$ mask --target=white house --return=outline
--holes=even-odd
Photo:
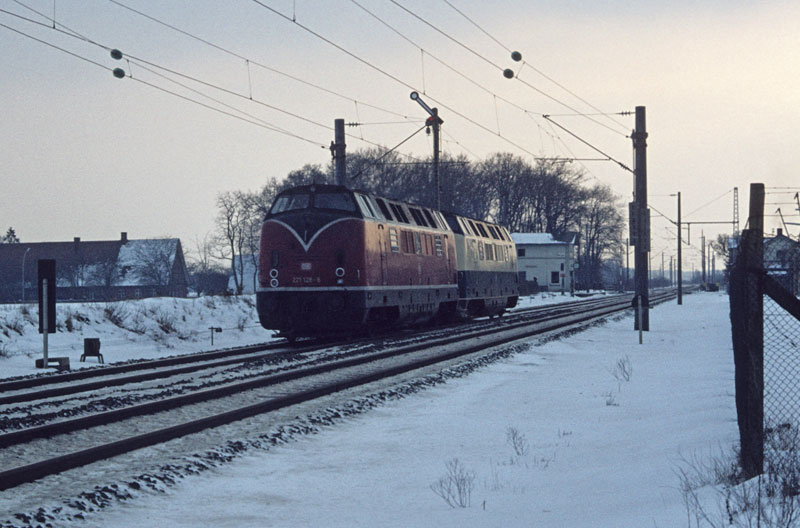
[[[571,292],[574,286],[574,271],[577,266],[575,251],[578,235],[570,234],[565,241],[558,240],[548,233],[512,233],[511,236],[517,247],[517,262],[521,288],[521,293],[534,293],[538,287],[539,290]]]

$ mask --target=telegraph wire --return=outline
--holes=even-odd
[[[601,150],[579,136],[561,125],[555,121],[551,119],[548,115],[543,115],[543,117],[589,147],[607,158],[608,161],[613,161],[626,171],[633,173],[633,170],[626,165],[610,156]]]
[[[280,127],[187,86],[144,66],[144,64],[230,95],[244,99],[305,122],[332,131],[332,127],[254,98],[200,79],[157,64],[138,57],[125,55],[129,65],[133,64],[152,74],[160,77],[196,94],[206,98],[245,116],[246,118],[234,115],[165,89],[163,91],[222,113],[282,134],[309,142],[316,145],[320,145],[318,141],[309,140]],[[59,23],[64,29],[54,28],[58,32],[69,37],[76,38],[109,51],[110,47],[97,42]],[[52,30],[49,25],[0,9],[4,13],[9,14],[26,21]],[[47,44],[109,70],[113,69],[62,49],[34,37],[29,37],[40,42]],[[385,148],[385,146],[358,136],[347,135],[352,138],[380,148]],[[46,18],[46,15],[32,9],[16,0],[15,2]],[[127,76],[135,80],[140,80],[131,74]],[[159,88],[151,83],[143,83],[149,86]],[[108,0],[114,3],[119,3],[114,0]],[[417,159],[412,156],[406,155],[412,159]],[[26,36],[30,35],[17,31]]]
[[[108,0],[109,2],[134,13],[160,25],[164,26],[185,36],[200,42],[220,51],[236,58],[250,63],[263,69],[290,79],[297,82],[338,97],[348,101],[356,101],[362,105],[400,117],[411,120],[409,116],[390,110],[386,108],[360,101],[348,96],[274,68],[225,48],[208,40],[193,34],[178,27],[147,14],[141,11],[128,6],[117,0]]]
[[[362,174],[367,168],[375,166],[384,158],[408,141],[427,127],[424,125],[421,127],[392,148],[387,150],[385,153],[378,158],[374,160],[369,162],[367,166],[362,168],[355,176],[355,179]]]
[[[588,101],[581,97],[526,61],[523,60],[520,70],[526,65],[542,76],[546,79],[599,113],[594,115],[609,117],[609,119],[622,127],[627,131],[627,127],[618,121],[614,120],[608,113],[604,113]],[[512,51],[510,48],[501,42],[466,14],[457,8],[448,0],[441,0],[455,11],[510,54]],[[593,114],[585,114],[579,113],[575,115],[586,117]],[[611,115],[625,115],[621,113]]]
[[[415,13],[401,4],[396,0],[388,0],[392,3],[413,17],[434,30],[488,64],[502,72],[504,68],[496,64],[470,47],[460,41]],[[567,108],[576,113],[580,113],[577,109],[544,91],[521,79],[516,74],[514,77],[525,85],[549,99]],[[534,67],[529,65],[532,69],[589,106],[596,111],[601,111],[552,79],[542,72]],[[619,134],[621,133],[600,122],[583,114],[587,119],[615,133]],[[528,64],[523,61],[523,65]]]
[[[684,217],[688,217],[693,214],[713,203],[723,198],[732,192],[732,189],[731,189],[719,196],[702,205],[696,209],[684,215]]]
[[[418,91],[415,87],[396,76],[384,70],[343,47],[306,26],[298,22],[294,21],[290,18],[259,0],[250,0],[253,2],[276,15],[286,20],[291,22],[307,32],[344,53],[364,65],[378,72],[392,80],[413,91]],[[445,109],[487,132],[496,136],[496,134],[489,128],[428,94],[426,94],[430,100]],[[515,142],[504,136],[499,136],[502,140],[520,150],[536,158],[535,154]]]
[[[238,115],[207,104],[192,98],[164,88],[139,78],[126,74],[125,77],[160,91],[198,105],[205,108],[268,130],[289,136],[320,147],[324,149],[329,148],[316,141],[285,130],[238,110],[237,111],[246,116]],[[84,61],[110,72],[115,70],[93,60],[14,28],[0,22],[0,26],[13,32],[57,50],[76,58]]]

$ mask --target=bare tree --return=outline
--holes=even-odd
[[[229,260],[234,281],[236,295],[241,294],[243,287],[244,263],[241,257],[246,243],[247,213],[244,209],[244,193],[239,191],[219,193],[217,199],[218,213],[216,221],[217,227],[217,258]]]
[[[134,269],[138,276],[154,285],[165,286],[169,284],[172,271],[173,261],[176,251],[176,240],[168,238],[159,239],[139,240],[128,244],[134,244],[133,249],[135,265]]]
[[[615,259],[621,244],[622,234],[624,230],[624,218],[617,202],[618,198],[607,185],[597,185],[586,194],[586,198],[583,203],[582,213],[579,219],[581,238],[581,249],[579,257],[579,269],[578,273],[580,281],[586,288],[601,285],[603,280],[602,275],[603,261],[609,258]]]

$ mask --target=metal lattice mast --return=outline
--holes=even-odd
[[[738,187],[734,187],[733,208],[733,231],[732,235],[735,239],[739,234],[739,208],[738,191]]]

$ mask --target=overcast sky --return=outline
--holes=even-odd
[[[630,2],[423,0],[275,0],[250,1],[155,0],[0,0],[0,23],[70,52],[75,56],[0,26],[0,91],[4,115],[0,123],[0,231],[12,225],[23,242],[73,239],[106,240],[126,230],[130,238],[179,236],[187,249],[213,229],[216,194],[229,190],[254,190],[308,163],[329,164],[334,118],[365,124],[347,129],[350,152],[377,144],[393,147],[421,126],[426,114],[409,96],[413,88],[441,112],[445,152],[478,160],[501,150],[532,160],[537,156],[596,158],[600,155],[540,116],[546,114],[617,161],[632,166],[632,116],[569,116],[563,114],[633,111],[636,106],[647,107],[649,203],[674,220],[677,200],[669,195],[681,190],[684,221],[731,221],[733,214],[733,188],[738,185],[741,225],[746,221],[750,182],[764,182],[768,190],[766,212],[772,216],[779,206],[787,222],[800,223],[794,195],[800,188],[796,167],[800,134],[800,5],[796,1]],[[611,161],[575,162],[593,182],[609,184],[625,203],[631,199],[633,176]],[[653,256],[674,254],[674,229],[653,210]],[[419,133],[398,150],[421,158],[432,151],[430,138]],[[709,236],[731,231],[729,225],[692,226],[692,242],[696,248],[701,230]],[[127,57],[115,62],[104,47],[120,49]],[[202,102],[242,119],[201,106],[163,90]],[[115,79],[110,70],[119,66],[134,78]],[[57,29],[75,31],[87,40],[74,39],[52,28],[54,17]],[[512,62],[508,49],[521,51],[525,64]],[[519,78],[504,79],[501,68],[513,67]],[[775,215],[766,221],[768,232],[781,225]],[[186,32],[180,33],[141,15],[145,14]],[[200,84],[158,68],[165,68],[206,83]],[[695,250],[688,250],[688,262],[698,261]],[[788,225],[790,234],[798,235],[800,225]],[[470,17],[486,34],[452,8]]]

